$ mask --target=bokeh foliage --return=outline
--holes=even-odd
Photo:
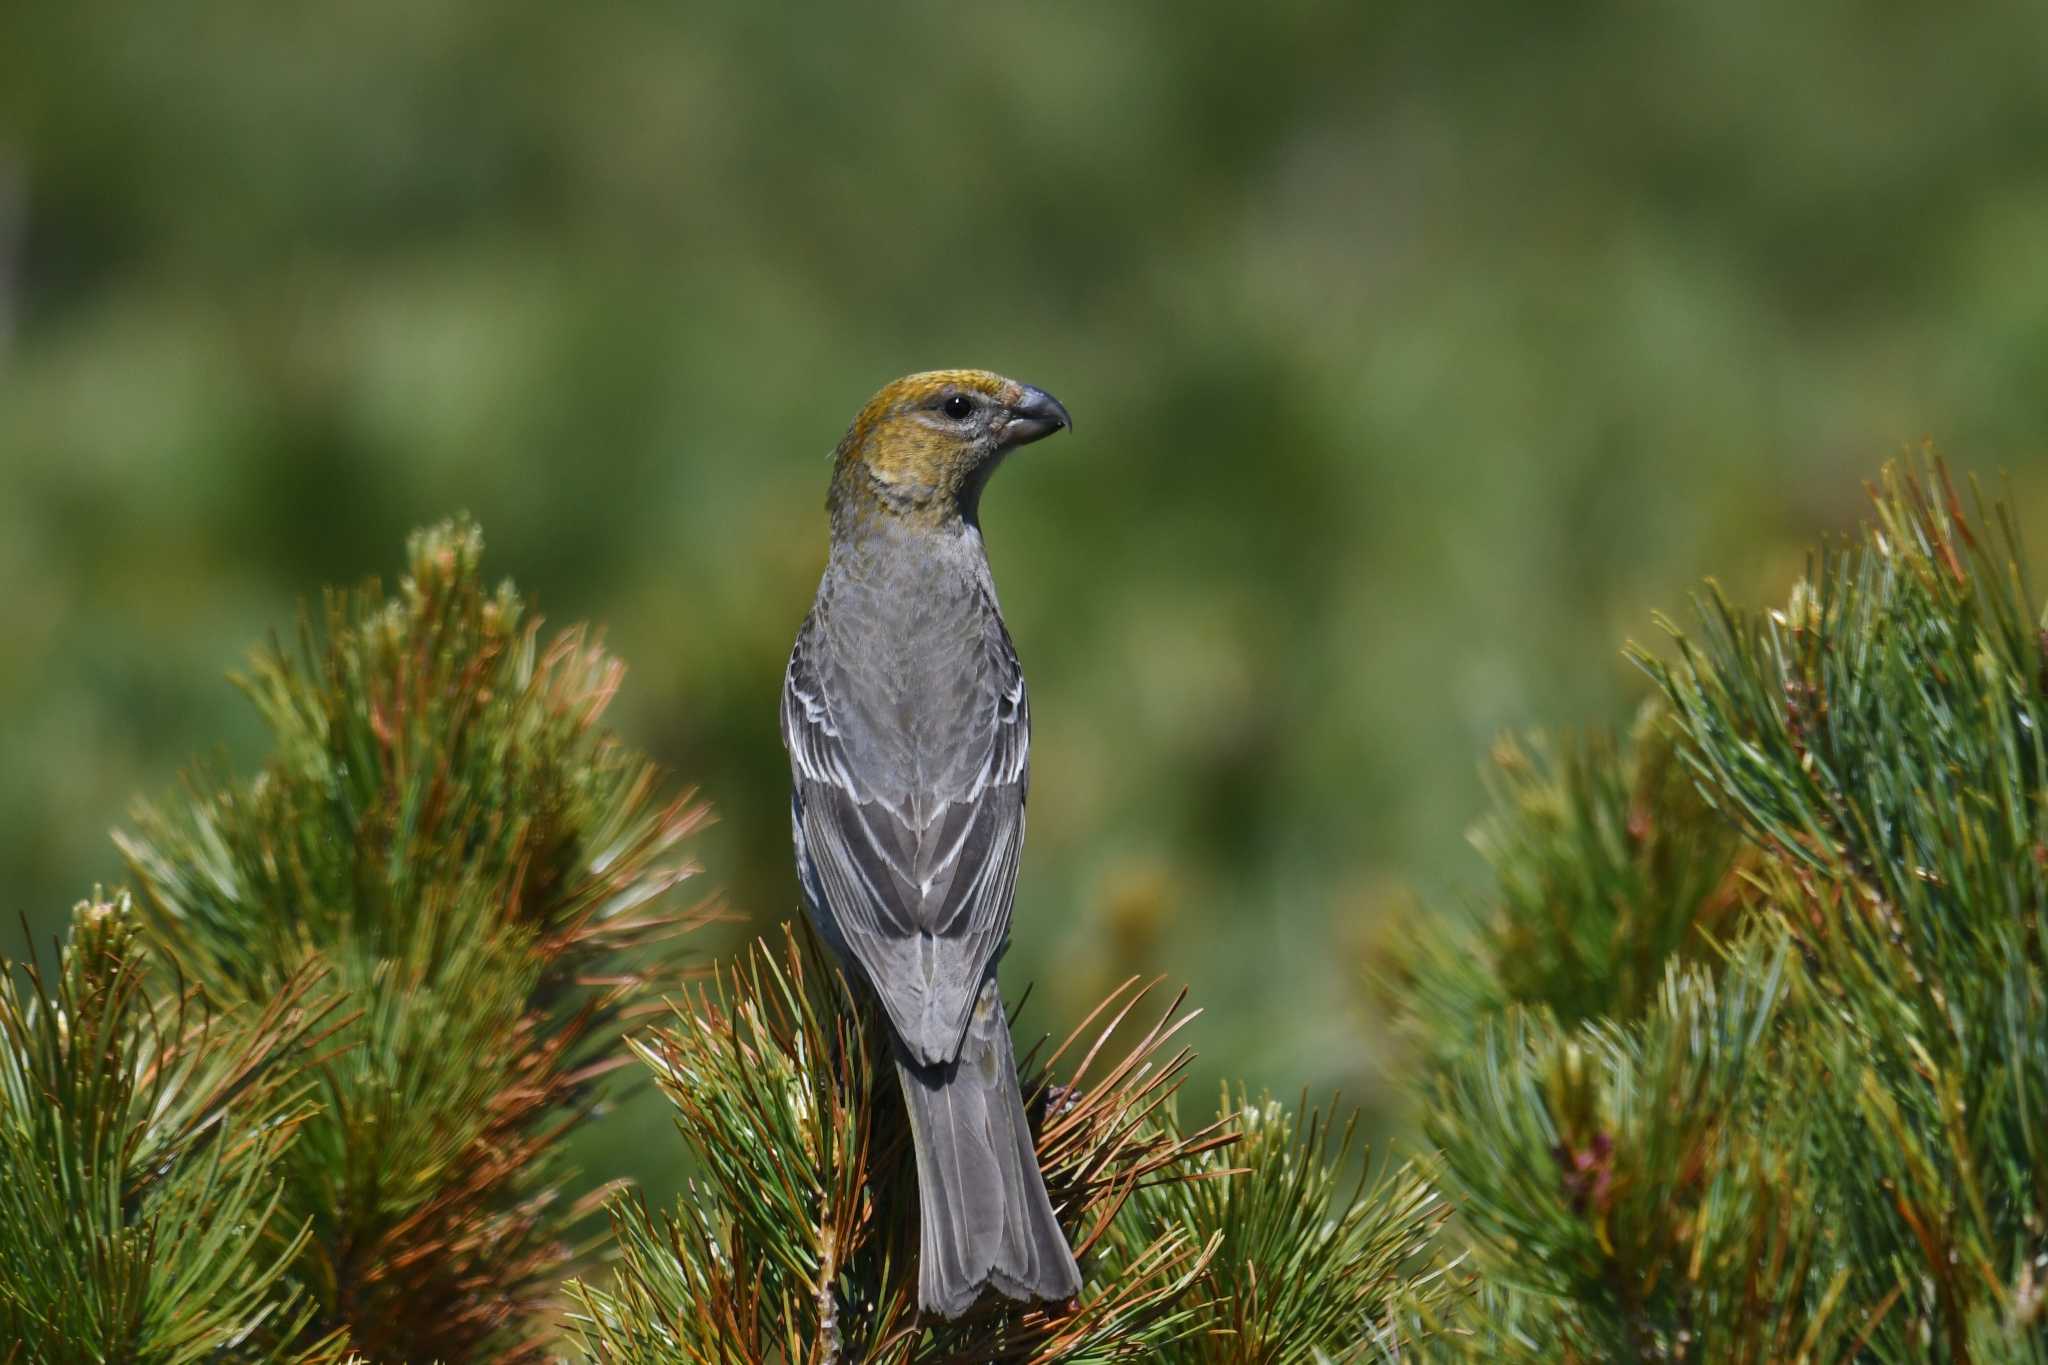
[[[724,819],[703,841],[716,881],[760,924],[793,908],[772,703],[787,643],[822,558],[823,452],[872,386],[914,365],[986,362],[1048,385],[1078,412],[1082,430],[1008,470],[988,510],[992,550],[1038,705],[1033,816],[1012,965],[1056,1018],[1076,1017],[1133,970],[1183,980],[1219,1016],[1192,1088],[1246,1074],[1285,1093],[1373,1075],[1378,1032],[1349,1009],[1353,967],[1331,937],[1369,930],[1392,883],[1438,888],[1468,875],[1459,833],[1482,794],[1470,759],[1503,727],[1622,719],[1640,698],[1611,646],[1710,564],[1738,602],[1777,594],[1814,527],[1849,526],[1871,457],[1931,433],[1981,467],[2010,467],[2021,522],[2043,524],[2048,230],[2048,13],[2035,6],[1461,5],[1087,5],[942,12],[912,1],[791,16],[748,5],[355,4],[342,9],[27,1],[0,10],[0,873],[44,940],[81,888],[118,870],[103,831],[135,791],[166,792],[195,751],[250,769],[264,750],[262,722],[217,682],[223,664],[323,582],[351,581],[415,526],[468,506],[492,529],[500,561],[560,617],[601,617],[638,672],[615,712],[635,742],[716,794]],[[673,1185],[660,1104],[616,1120],[597,1168]],[[1600,918],[1555,961],[1579,960],[1617,921]],[[1631,968],[1639,1006],[1663,978]],[[1536,829],[1533,854],[1578,834]]]
[[[1363,1082],[1350,962],[1326,944],[1374,914],[1388,885],[1466,879],[1461,830],[1481,798],[1471,759],[1503,728],[1620,720],[1640,697],[1612,647],[1711,564],[1742,601],[1779,590],[1814,526],[1849,526],[1871,461],[1924,435],[2016,474],[2030,517],[2043,510],[2048,230],[2048,15],[2039,6],[1399,3],[1050,3],[1018,8],[677,6],[374,0],[328,7],[17,0],[0,11],[0,871],[45,936],[83,886],[118,873],[102,833],[135,791],[164,792],[194,752],[254,764],[261,725],[217,685],[223,662],[321,586],[385,566],[406,531],[467,507],[490,529],[498,561],[557,619],[604,619],[637,673],[617,712],[627,735],[718,799],[703,858],[759,927],[792,910],[775,688],[822,557],[825,454],[861,400],[901,370],[984,363],[1046,385],[1076,412],[1080,429],[1006,469],[985,518],[1006,609],[1034,688],[1035,782],[1013,965],[1057,1017],[1077,1016],[1128,974],[1164,974],[1237,1023],[1207,1042],[1193,1088],[1252,1075],[1284,1094]],[[639,1156],[666,1126],[657,1104],[605,1165],[666,1179]]]

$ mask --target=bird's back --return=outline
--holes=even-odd
[[[900,542],[883,537],[836,553],[792,656],[784,703],[784,731],[792,755],[798,839],[810,867],[804,880],[821,928],[864,968],[913,1054],[932,1062],[952,1057],[981,982],[1006,940],[1022,831],[1028,748],[1028,713],[1020,671],[1002,623],[977,537],[970,531],[954,543]]]
[[[849,554],[823,584],[805,635],[822,668],[833,672],[833,715],[855,777],[868,795],[921,818],[945,803],[969,799],[1000,724],[1000,696],[1017,672],[986,575],[964,547],[947,557],[899,553]]]

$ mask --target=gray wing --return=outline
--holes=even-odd
[[[791,657],[783,694],[782,727],[793,775],[792,810],[799,874],[814,920],[835,950],[864,970],[911,1056],[927,1066],[956,1058],[982,981],[1006,942],[1023,833],[1028,770],[1029,708],[1020,667],[1000,620],[992,615],[972,674],[944,705],[908,706],[894,696],[885,705],[861,706],[844,699],[879,689],[841,675],[806,624]],[[883,751],[908,761],[875,762]]]

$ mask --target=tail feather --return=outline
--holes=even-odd
[[[984,987],[956,1062],[933,1066],[918,1065],[898,1047],[897,1062],[915,1144],[921,1208],[920,1306],[952,1320],[967,1311],[987,1286],[1013,1298],[1068,1299],[1080,1291],[1079,1269],[1050,1207],[1023,1107],[1006,1017],[992,977]]]

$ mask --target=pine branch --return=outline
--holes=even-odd
[[[1125,1261],[1114,1284],[1092,1286],[1076,1306],[1019,1306],[989,1298],[957,1323],[927,1323],[916,1314],[916,1174],[882,1024],[806,938],[790,936],[780,955],[758,945],[743,965],[676,1008],[670,1025],[633,1044],[675,1107],[678,1131],[703,1172],[674,1214],[655,1220],[637,1200],[619,1200],[612,1210],[624,1260],[611,1288],[572,1285],[583,1347],[600,1361],[1041,1361],[1135,1358],[1184,1327],[1187,1315],[1177,1306],[1207,1255],[1179,1232],[1162,1235]],[[1091,1088],[1112,1024],[1069,1075],[1066,1089],[1039,1088],[1033,1101],[1048,1184],[1070,1227],[1101,1228],[1134,1188],[1225,1136],[1166,1134],[1148,1122],[1186,1062],[1182,1056],[1148,1068],[1185,1019],[1175,1006],[1103,1072],[1100,1092]],[[1118,1022],[1138,1003],[1127,991]]]
[[[1398,1029],[1433,1072],[1468,1052],[1485,1023],[1515,1005],[1545,1007],[1562,1021],[1637,1018],[1652,1006],[1671,962],[1714,964],[1712,937],[1740,929],[1754,908],[1749,884],[1758,860],[1729,821],[1702,798],[1677,750],[1665,710],[1649,704],[1623,741],[1596,732],[1579,739],[1502,738],[1492,755],[1492,810],[1470,837],[1495,874],[1496,894],[1482,915],[1442,911],[1395,915],[1377,937],[1384,947],[1374,967],[1375,985]]]
[[[410,572],[391,601],[374,587],[328,597],[322,629],[305,626],[296,656],[273,643],[242,682],[274,734],[274,755],[254,782],[199,781],[187,807],[143,812],[138,833],[121,838],[155,934],[184,973],[239,1008],[260,1009],[307,964],[318,963],[358,1017],[344,1035],[350,1047],[318,1073],[317,1110],[290,1154],[286,1207],[313,1228],[296,1265],[318,1302],[314,1331],[346,1330],[353,1347],[379,1360],[539,1360],[559,1279],[570,1259],[561,1136],[591,1108],[629,1008],[648,980],[677,970],[677,937],[705,916],[668,907],[669,893],[694,870],[676,851],[705,813],[687,798],[657,798],[658,772],[599,728],[624,670],[577,627],[547,640],[509,585],[485,590],[475,527],[453,522],[412,539]]]
[[[1597,734],[1555,748],[1539,739],[1528,750],[1508,738],[1496,749],[1495,813],[1473,836],[1497,878],[1501,904],[1494,955],[1508,999],[1547,1006],[1566,1022],[1598,1017],[1635,1018],[1653,1006],[1672,960],[1713,961],[1705,943],[1743,904],[1739,835],[1701,800],[1671,741],[1661,708],[1645,706],[1624,744]]]
[[[80,905],[54,980],[0,962],[0,1268],[0,1360],[45,1362],[132,1361],[163,1365],[203,1361],[291,1360],[313,1365],[340,1359],[339,1342],[314,1339],[290,1354],[252,1351],[249,1344],[263,1333],[295,1335],[314,1310],[289,1269],[310,1234],[285,1208],[281,1162],[311,1112],[299,1066],[332,1028],[332,1003],[314,1003],[315,974],[306,970],[285,979],[260,1012],[235,1021],[214,1015],[191,990],[152,991],[150,966],[131,907],[124,898]]]
[[[1511,753],[1507,801],[1482,843],[1502,877],[1502,912],[1490,922],[1449,932],[1425,925],[1388,978],[1407,1024],[1444,1082],[1430,1122],[1474,1247],[1472,1297],[1445,1313],[1396,1303],[1403,1320],[1435,1333],[1431,1349],[1466,1359],[2035,1359],[2045,1319],[2037,1278],[2048,1257],[2048,1158],[2040,1097],[2048,1092],[2048,799],[2048,649],[2010,518],[1977,498],[1974,519],[1938,461],[1887,471],[1870,529],[1817,555],[1783,611],[1747,615],[1709,585],[1695,636],[1678,633],[1675,661],[1634,653],[1662,690],[1684,789],[1664,748],[1652,805],[1698,833],[1667,863],[1632,856],[1635,816],[1620,821],[1627,758],[1548,768]],[[1645,1014],[1629,981],[1659,963],[1685,965]],[[1777,1002],[1746,1025],[1725,1012],[1736,1000]],[[1709,949],[1714,925],[1741,946],[1723,957]]]
[[[1703,788],[1772,860],[1772,895],[1808,966],[1816,998],[1802,1060],[1807,1075],[1826,1079],[1806,1093],[1861,1300],[1902,1296],[1874,1346],[1897,1358],[1981,1359],[1986,1322],[2012,1323],[2008,1345],[2039,1329],[2040,1313],[2030,1279],[2048,1253],[2048,1109],[2048,924],[2048,806],[2045,802],[2048,638],[2039,630],[2017,536],[2002,510],[1965,517],[1962,499],[1938,461],[1889,470],[1873,497],[1877,520],[1857,542],[1821,553],[1785,610],[1752,618],[1712,592],[1701,605],[1700,639],[1681,637],[1675,664],[1642,659],[1669,697]]]
[[[1655,1008],[1635,1025],[1563,1025],[1545,1011],[1512,1011],[1466,1064],[1445,1079],[1429,1123],[1493,1302],[1445,1339],[1469,1358],[1767,1362],[1846,1358],[1866,1320],[1841,1303],[1846,1278],[1810,1192],[1821,1174],[1812,1168],[1798,1118],[1775,1109],[1775,1022],[1785,990],[1785,953],[1751,945],[1718,977],[1699,968],[1669,971]]]
[[[759,946],[744,965],[678,1006],[669,1025],[634,1044],[674,1106],[679,1132],[702,1172],[673,1213],[657,1216],[631,1196],[612,1205],[622,1259],[609,1285],[572,1284],[576,1330],[586,1352],[607,1365],[665,1362],[928,1362],[1301,1359],[1314,1347],[1337,1351],[1360,1339],[1439,1212],[1433,1196],[1405,1170],[1330,1206],[1337,1176],[1316,1118],[1302,1137],[1277,1106],[1227,1106],[1224,1118],[1190,1133],[1176,1122],[1171,1099],[1191,1054],[1174,1041],[1193,1016],[1178,997],[1141,1025],[1148,989],[1127,981],[1039,1065],[1026,1058],[1024,1082],[1048,1187],[1082,1259],[1088,1285],[1073,1304],[1023,1306],[990,1294],[960,1322],[942,1323],[916,1313],[917,1196],[913,1161],[881,1020],[805,938],[791,936],[779,953]],[[1249,1170],[1225,1164],[1245,1113],[1260,1123]],[[1248,1322],[1260,1333],[1258,1355],[1241,1355]],[[1265,1286],[1243,1302],[1231,1299],[1251,1283]]]
[[[1196,1330],[1163,1347],[1157,1358],[1180,1365],[1270,1365],[1317,1358],[1347,1360],[1365,1357],[1402,1336],[1389,1317],[1397,1301],[1412,1308],[1439,1303],[1450,1286],[1432,1260],[1434,1239],[1448,1208],[1412,1165],[1361,1174],[1348,1192],[1340,1188],[1354,1152],[1355,1113],[1334,1140],[1323,1114],[1304,1105],[1300,1120],[1270,1098],[1254,1103],[1225,1091],[1219,1111],[1240,1139],[1228,1149],[1204,1152],[1175,1180],[1146,1187],[1111,1236],[1133,1245],[1170,1228],[1215,1247],[1199,1290]]]

